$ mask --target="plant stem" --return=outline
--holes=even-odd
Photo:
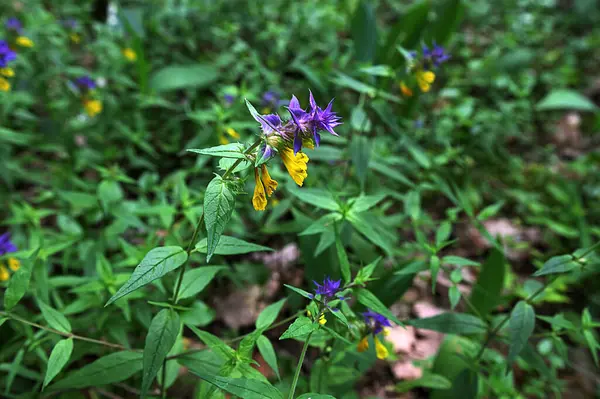
[[[235,169],[245,158],[239,158],[229,167],[223,175],[222,178],[225,179],[232,173]],[[245,152],[244,150],[244,154],[248,154],[254,150],[255,148],[259,146],[262,141],[258,140],[252,144]]]
[[[194,246],[199,231],[202,224],[204,220],[204,210],[195,228],[194,232],[190,241],[188,245],[187,251],[187,258],[183,265],[182,265],[173,296],[173,303],[177,304],[179,292],[181,288],[182,281],[184,276],[187,265],[189,262],[190,255]]]
[[[67,333],[48,327],[35,323],[31,322],[13,314],[4,311],[0,311],[0,315],[33,327],[53,333],[59,335],[77,340],[88,342],[105,346],[117,349],[135,352],[141,352],[141,350],[127,348],[119,344],[112,343],[102,340],[95,339],[77,335],[72,333]]]
[[[310,339],[312,335],[312,331],[307,337],[302,350],[296,369],[293,381],[292,382],[288,399],[293,399],[303,363]]]
[[[165,399],[167,398],[166,393],[166,373],[167,359],[163,360],[162,373],[161,393],[161,399]]]

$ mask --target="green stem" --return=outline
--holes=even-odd
[[[166,393],[167,389],[166,388],[166,369],[167,363],[166,358],[164,361],[163,359],[162,374],[161,394],[161,399],[165,399],[167,398]]]
[[[308,347],[309,341],[312,335],[312,331],[307,337],[304,344],[296,369],[293,381],[292,382],[288,399],[293,399],[300,374],[303,363]]]
[[[223,175],[222,178],[225,179],[228,177],[243,160],[246,160],[246,158],[239,158],[229,167]],[[258,140],[252,144],[244,153],[244,154],[248,154],[253,151],[256,147],[258,147],[262,141]]]
[[[173,303],[177,305],[178,298],[186,268],[189,261],[190,255],[194,246],[199,231],[202,224],[204,220],[204,210],[195,228],[194,232],[190,241],[188,245],[187,251],[187,258],[180,270],[180,272],[174,292],[173,297]]]

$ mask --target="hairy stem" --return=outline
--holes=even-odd
[[[307,337],[302,350],[296,369],[288,397],[288,399],[293,399],[294,397],[296,388],[300,374],[303,363],[308,347],[309,342],[312,335],[312,331]]]

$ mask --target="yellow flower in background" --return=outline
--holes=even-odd
[[[431,85],[435,80],[435,75],[433,72],[429,71],[418,70],[415,74],[417,81],[418,84],[422,92],[427,92],[431,89]]]
[[[325,325],[327,321],[324,314],[321,314],[321,315],[318,322],[319,322],[320,325]]]
[[[229,140],[222,134],[220,135],[219,136],[219,142],[222,146],[223,145],[229,144]]]
[[[374,340],[376,351],[377,358],[382,360],[387,358],[389,354],[389,353],[387,349],[375,335]]]
[[[8,270],[5,266],[0,264],[0,282],[2,282],[7,281],[10,277],[9,271]]]
[[[241,136],[240,135],[237,131],[232,128],[227,128],[226,131],[227,135],[228,135],[233,138],[237,140],[240,139]]]
[[[369,347],[368,336],[364,336],[359,342],[357,346],[358,353],[359,352],[365,352]]]
[[[122,51],[123,56],[128,60],[128,61],[133,62],[137,60],[137,55],[135,51],[133,49],[129,48],[122,49]]]
[[[413,96],[413,92],[402,80],[399,85],[400,85],[400,89],[402,93],[405,97],[411,97]]]
[[[102,105],[101,101],[97,100],[84,100],[84,101],[83,105],[86,112],[90,117],[94,117],[102,111]]]
[[[307,164],[309,160],[308,156],[302,152],[298,152],[295,156],[293,149],[289,147],[284,147],[279,153],[284,164],[288,172],[292,178],[298,186],[302,186],[305,179],[308,176],[307,171]]]
[[[32,40],[24,36],[18,36],[16,40],[17,46],[18,44],[21,48],[22,47],[30,48],[34,46],[34,44]]]
[[[17,272],[16,271],[20,269],[21,264],[19,260],[15,258],[9,258],[8,261],[9,268],[13,271]]]
[[[69,34],[69,36],[70,40],[75,44],[79,44],[81,41],[81,36],[77,33],[73,33],[75,32]]]
[[[0,68],[0,75],[7,77],[13,77],[14,75],[14,71],[13,69],[9,67],[4,67],[6,68]]]
[[[11,88],[11,86],[8,80],[4,78],[0,77],[0,91],[8,92]]]

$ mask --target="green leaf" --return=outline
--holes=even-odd
[[[376,159],[372,159],[369,164],[369,168],[403,184],[410,187],[414,187],[414,185],[405,175],[400,172],[395,168],[391,167],[384,163],[380,162],[379,163]]]
[[[163,309],[153,318],[146,337],[143,358],[143,369],[142,396],[146,395],[159,369],[163,366],[163,362],[168,353],[176,342],[180,327],[180,322],[179,315],[172,309]]]
[[[142,369],[142,354],[136,352],[124,351],[111,354],[101,358],[87,365],[54,384],[48,388],[52,391],[70,389],[75,389],[89,387],[96,387],[111,384],[125,380]]]
[[[169,66],[162,69],[153,74],[150,81],[150,87],[157,92],[162,92],[171,90],[186,89],[197,89],[207,87],[213,83],[218,77],[218,69],[212,65],[206,64],[194,64],[196,65],[178,66]]]
[[[430,258],[429,266],[431,273],[432,291],[435,295],[436,281],[437,283],[437,276],[439,272],[440,264],[440,260],[438,256],[433,254]]]
[[[477,217],[477,220],[482,221],[489,219],[491,217],[495,216],[504,205],[506,203],[503,201],[499,201],[496,203],[488,206],[478,213]]]
[[[524,301],[519,301],[512,311],[509,320],[509,335],[510,339],[509,352],[507,359],[507,367],[509,367],[527,344],[529,338],[534,331],[535,323],[535,312],[533,307]]]
[[[501,292],[504,286],[505,272],[505,260],[503,254],[498,249],[493,248],[491,253],[482,266],[479,276],[470,296],[470,300],[474,307],[479,313],[480,317],[485,317],[499,304],[501,297]]]
[[[357,213],[363,212],[371,208],[381,201],[385,198],[386,194],[381,194],[377,195],[370,195],[368,196],[362,195],[354,199],[352,203],[351,208],[352,212]]]
[[[231,255],[244,254],[253,252],[272,251],[274,249],[264,246],[263,246],[245,241],[238,238],[222,235],[213,253],[219,255]],[[196,250],[201,253],[207,253],[207,238],[200,240],[196,245]]]
[[[135,269],[130,277],[127,281],[109,300],[105,306],[109,305],[120,298],[136,290],[153,281],[162,277],[171,271],[176,269],[184,263],[187,259],[187,253],[181,247],[175,246],[168,246],[164,247],[158,247],[150,250]]]
[[[479,376],[476,372],[468,368],[465,368],[456,376],[452,382],[452,387],[450,391],[449,397],[455,398],[466,399],[474,399],[478,398],[478,387],[479,385],[478,380]]]
[[[262,330],[270,327],[273,322],[277,319],[278,315],[285,303],[287,299],[283,297],[283,299],[271,304],[264,309],[259,315],[257,319],[255,324],[257,330]]]
[[[449,334],[472,334],[485,333],[487,327],[484,321],[470,314],[454,313],[445,313],[432,317],[405,321],[405,323],[414,327],[424,329],[436,331]]]
[[[36,250],[32,256],[21,262],[21,266],[12,276],[8,282],[8,285],[4,295],[4,306],[6,310],[10,310],[18,303],[28,290],[34,265],[40,250]]]
[[[375,12],[373,4],[367,1],[361,1],[358,5],[353,16],[351,26],[351,32],[354,44],[356,59],[361,62],[372,62],[374,58],[377,47],[377,24]]]
[[[44,378],[43,387],[44,388],[54,379],[67,363],[72,353],[73,349],[73,339],[71,338],[60,340],[55,346],[52,351],[48,360],[46,374]]]
[[[347,254],[345,249],[342,243],[340,235],[336,226],[335,231],[335,241],[337,254],[340,266],[341,272],[344,282],[349,283],[352,278],[351,273],[351,269]]]
[[[210,349],[225,360],[231,360],[235,358],[236,352],[219,338],[205,331],[200,330],[192,326],[188,326]]]
[[[208,185],[205,195],[204,202],[205,223],[207,231],[207,263],[214,253],[220,240],[222,234],[232,215],[235,205],[235,196],[225,181],[220,176],[216,176]]]
[[[297,288],[287,284],[284,284],[284,286],[305,297],[312,300],[313,299],[313,295],[299,288]]]
[[[365,216],[367,213],[356,214],[353,212],[348,212],[347,219],[357,231],[363,235],[370,241],[384,250],[388,255],[392,255],[394,251],[393,247],[394,243],[388,237],[384,237],[382,233],[378,230],[373,225]]]
[[[467,266],[478,266],[481,264],[480,263],[469,259],[458,256],[448,255],[450,256],[445,256],[442,260],[443,265],[444,264],[455,265],[460,267]]]
[[[332,80],[337,85],[362,93],[369,95],[370,97],[374,97],[377,93],[377,89],[374,87],[366,84],[349,76],[342,73],[338,72]]]
[[[438,6],[436,11],[438,18],[429,30],[428,44],[434,41],[442,45],[448,42],[453,32],[457,31],[464,14],[464,7],[461,0],[446,0],[444,4],[440,7]]]
[[[341,309],[337,309],[336,311],[332,311],[328,313],[332,315],[342,322],[347,328],[350,328],[350,325],[345,315],[343,314]]]
[[[188,298],[196,295],[204,289],[221,270],[225,270],[227,266],[206,266],[204,267],[196,268],[186,272],[182,280],[179,298],[181,299]]]
[[[344,217],[340,213],[334,212],[335,213],[330,213],[323,216],[314,222],[299,234],[300,236],[307,235],[312,235],[320,233],[330,232],[335,224],[335,222],[340,220]]]
[[[365,289],[359,288],[357,294],[357,298],[359,302],[368,308],[384,316],[388,319],[393,321],[399,325],[404,325],[376,296],[369,291]]]
[[[422,30],[426,28],[428,15],[431,4],[429,0],[412,3],[406,12],[399,20],[389,32],[381,53],[381,58],[383,62],[396,66],[400,64],[401,57],[397,55],[396,46],[399,44],[406,48],[414,48],[421,36]],[[393,59],[396,55],[396,60]]]
[[[582,111],[595,111],[598,109],[596,105],[587,98],[575,91],[566,89],[558,89],[552,91],[536,105],[536,110],[557,110],[570,109]]]
[[[244,153],[244,145],[237,143],[231,143],[229,144],[223,145],[202,149],[188,149],[187,151],[209,156],[222,157],[236,159],[245,159],[246,157]]]
[[[555,256],[546,261],[542,267],[532,275],[536,277],[547,275],[549,274],[562,273],[566,273],[580,266],[578,262],[576,262],[574,257],[570,254]]]
[[[223,377],[211,374],[197,368],[190,368],[191,372],[199,377],[203,380],[223,390],[241,398],[248,399],[283,399],[282,393],[276,388],[267,382],[260,381],[252,379],[234,378]]]
[[[404,393],[409,391],[415,388],[422,387],[433,389],[449,389],[452,387],[452,383],[446,378],[440,375],[434,374],[429,373],[424,375],[420,378],[414,380],[410,380],[404,381],[396,385],[396,392]]]
[[[297,338],[305,336],[319,328],[319,324],[315,323],[307,317],[301,316],[295,320],[281,336],[279,339],[280,340],[292,338]]]
[[[302,201],[314,206],[324,209],[335,211],[339,211],[340,207],[331,194],[327,191],[320,189],[300,188],[296,188],[291,190],[289,192]]]
[[[71,325],[67,318],[60,312],[54,309],[40,300],[38,304],[44,318],[48,323],[50,327],[56,330],[66,333],[71,333]]]
[[[327,394],[310,393],[306,393],[296,398],[297,399],[336,399],[335,397]]]
[[[435,242],[437,247],[441,247],[444,243],[449,238],[452,231],[452,226],[450,222],[446,221],[441,224],[440,225],[436,232]]]
[[[97,194],[102,204],[104,210],[106,211],[114,204],[121,201],[124,197],[123,191],[119,183],[115,181],[111,180],[103,180],[99,185],[97,190]]]
[[[404,209],[406,214],[410,216],[414,220],[418,220],[421,212],[420,199],[420,193],[417,191],[411,191],[405,196],[404,203]]]
[[[278,379],[281,379],[278,368],[277,355],[272,344],[269,339],[262,335],[258,337],[258,338],[256,343],[260,354],[269,366],[275,373]]]
[[[362,191],[363,191],[368,171],[369,162],[371,151],[371,144],[369,140],[366,136],[359,135],[355,135],[352,141],[350,151],[352,160],[360,185]]]
[[[362,284],[367,282],[377,267],[377,266],[382,258],[383,257],[379,257],[369,264],[361,268],[357,274],[355,278],[355,282],[358,284]]]

